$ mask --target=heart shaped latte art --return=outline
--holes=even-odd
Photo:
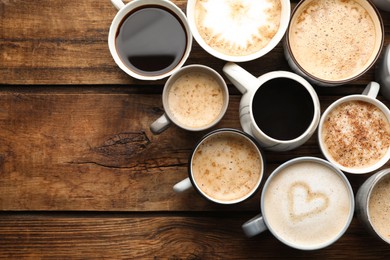
[[[293,221],[301,221],[306,218],[314,216],[319,214],[328,208],[329,204],[329,198],[324,194],[320,192],[313,192],[308,184],[304,182],[295,182],[290,187],[288,191],[288,199],[290,216]]]

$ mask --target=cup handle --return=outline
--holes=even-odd
[[[223,68],[223,72],[242,94],[244,94],[251,89],[253,89],[257,88],[258,84],[258,79],[248,72],[241,67],[234,63],[230,62],[228,62]]]
[[[252,237],[261,233],[267,230],[268,229],[266,225],[265,224],[264,219],[261,214],[260,214],[249,220],[242,225],[242,228],[244,232],[247,237]]]
[[[118,10],[122,9],[125,5],[123,1],[121,0],[111,0],[111,2],[117,10]]]
[[[375,99],[377,96],[379,92],[380,86],[377,82],[372,81],[367,85],[362,94],[370,97]]]
[[[151,124],[150,129],[154,134],[159,134],[166,130],[170,125],[170,121],[166,115],[165,113],[161,116],[155,121]]]
[[[187,178],[179,182],[173,186],[173,190],[178,193],[180,193],[190,189],[191,187],[192,189],[192,184],[189,178],[187,176]]]

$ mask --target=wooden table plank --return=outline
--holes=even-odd
[[[149,125],[162,114],[161,94],[101,93],[75,93],[71,91],[41,93],[18,90],[0,93],[0,210],[79,210],[108,211],[209,210],[221,209],[206,202],[194,193],[177,195],[171,190],[174,184],[187,176],[187,164],[190,153],[197,140],[208,131],[193,133],[182,130],[174,126],[159,135],[153,135],[149,129]],[[287,160],[300,156],[309,155],[322,157],[315,134],[305,145],[293,151],[281,153],[265,152],[268,167],[266,176],[278,165]],[[240,129],[238,118],[238,106],[241,95],[231,95],[228,111],[222,121],[214,128],[229,127]],[[258,207],[258,198],[256,198],[236,209],[253,209]],[[338,96],[326,96],[321,97],[322,111]],[[350,178],[356,190],[366,176],[356,177],[351,174]],[[363,88],[356,88],[358,94]],[[347,91],[340,87],[339,92]]]
[[[107,41],[110,24],[115,15],[116,10],[111,4],[109,0],[101,1],[92,1],[64,0],[53,2],[49,0],[38,1],[26,0],[21,5],[19,1],[8,0],[0,2],[0,84],[91,84],[155,84],[155,82],[143,82],[133,79],[118,68],[109,53]],[[273,70],[290,70],[283,55],[283,50],[281,42],[272,52],[257,60],[243,64],[246,69],[255,75],[260,75]],[[194,40],[194,45],[190,56],[186,64],[201,63],[212,67],[220,72],[225,62],[212,57],[200,48]],[[375,73],[372,69],[354,83],[365,84],[373,78]],[[390,13],[382,12],[385,25],[386,36],[390,35]],[[184,12],[186,8],[186,1],[179,0],[174,1]],[[390,44],[390,37],[386,37],[385,45]],[[163,84],[165,80],[159,80],[157,84]],[[296,1],[292,1],[294,6]]]
[[[198,215],[175,215],[157,214],[153,216],[146,216],[134,214],[111,214],[94,216],[94,212],[85,216],[72,213],[53,215],[49,213],[33,214],[21,214],[9,213],[0,215],[0,258],[15,259],[27,258],[32,259],[93,259],[97,258],[120,259],[260,259],[276,258],[285,259],[290,257],[323,259],[336,258],[363,259],[388,259],[390,255],[390,247],[367,233],[357,220],[353,220],[352,224],[343,237],[325,249],[313,251],[299,251],[288,247],[277,240],[268,232],[250,239],[246,238],[241,231],[241,226],[252,214],[231,215],[227,214],[221,215],[214,214]]]

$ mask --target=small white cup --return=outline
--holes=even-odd
[[[158,80],[169,76],[181,68],[184,64],[189,56],[192,46],[192,35],[188,25],[187,18],[180,8],[178,7],[172,2],[168,0],[133,0],[124,5],[123,0],[111,0],[112,4],[118,9],[118,12],[114,18],[109,29],[108,40],[109,49],[112,56],[117,65],[127,74],[134,78],[142,80]],[[186,44],[184,52],[180,60],[175,67],[168,71],[158,71],[151,73],[143,73],[131,68],[125,64],[118,53],[116,45],[116,36],[124,21],[127,17],[131,13],[141,9],[151,7],[159,7],[164,10],[168,10],[172,13],[182,26],[186,35]],[[155,45],[156,52],[160,51]]]
[[[229,94],[227,86],[224,80],[220,74],[209,67],[203,65],[195,64],[183,67],[172,75],[165,84],[162,96],[162,100],[165,113],[152,123],[150,127],[151,131],[155,134],[159,134],[168,128],[172,123],[183,129],[190,131],[202,131],[212,127],[218,123],[223,117],[227,109],[229,101]],[[193,73],[199,73],[213,79],[213,83],[218,85],[219,94],[217,97],[222,99],[222,104],[219,102],[213,101],[210,96],[205,96],[206,94],[215,95],[210,92],[216,90],[207,90],[204,88],[196,88],[197,84],[207,85],[211,86],[211,82],[208,85],[208,81],[202,82],[202,77],[198,76],[193,78],[195,81],[181,86],[175,83],[187,75],[195,74]],[[178,92],[177,99],[180,103],[176,105],[171,104],[169,97],[173,86],[189,90],[191,87],[191,92],[194,91],[194,98],[182,92]],[[181,110],[191,110],[195,109],[194,106],[205,113],[197,114],[198,118],[191,118],[191,112],[184,118],[184,114],[179,117],[174,111]],[[188,125],[189,121],[193,122],[204,118],[208,119],[206,124],[196,125]],[[216,108],[220,108],[220,110],[217,114]],[[209,118],[210,115],[214,115],[214,118]],[[214,109],[212,114],[210,109]],[[188,102],[187,106],[184,101]]]
[[[245,132],[253,136],[260,144],[265,149],[275,151],[285,151],[294,149],[305,143],[312,135],[315,131],[318,125],[320,117],[320,105],[318,97],[314,89],[305,79],[298,75],[287,71],[276,71],[267,73],[257,78],[245,70],[241,67],[234,63],[227,63],[223,69],[224,72],[229,79],[243,95],[241,99],[239,110],[241,126]],[[288,140],[279,140],[268,135],[262,130],[262,127],[257,124],[254,115],[254,107],[256,107],[254,100],[256,93],[261,89],[264,84],[275,79],[279,79],[282,78],[286,78],[295,82],[304,88],[309,97],[312,102],[313,111],[313,115],[307,128],[296,138]],[[283,123],[286,118],[280,119],[273,119],[274,120],[279,120]],[[291,96],[292,99],[297,97]]]
[[[390,244],[390,237],[388,233],[382,229],[381,224],[387,226],[389,225],[388,218],[382,215],[376,216],[376,220],[373,219],[375,218],[374,214],[390,214],[390,212],[381,212],[381,210],[389,210],[388,203],[386,206],[386,202],[388,202],[389,196],[389,187],[384,184],[381,191],[385,193],[383,195],[373,191],[378,187],[380,182],[385,178],[389,178],[390,174],[390,169],[388,168],[374,174],[363,183],[359,189],[356,195],[356,211],[357,215],[360,220],[365,226],[369,232],[389,244]],[[375,204],[371,208],[371,203]],[[379,201],[375,201],[375,199],[379,199]],[[387,183],[389,186],[389,183],[387,179]],[[381,208],[376,208],[379,206]],[[382,223],[378,223],[382,221]]]
[[[354,195],[350,183],[343,173],[328,162],[322,159],[314,157],[299,157],[286,162],[276,168],[268,178],[262,190],[260,201],[261,213],[243,224],[242,228],[247,237],[252,237],[268,230],[280,241],[291,247],[302,250],[317,250],[331,245],[343,235],[352,221],[354,210]]]
[[[346,102],[355,101],[363,101],[372,104],[380,110],[386,117],[389,124],[390,122],[390,110],[381,102],[376,98],[378,94],[380,88],[379,84],[375,82],[371,82],[365,89],[362,94],[352,95],[347,96],[339,99],[330,105],[323,113],[319,124],[318,131],[318,139],[320,148],[324,156],[328,160],[337,167],[343,171],[356,174],[363,174],[371,172],[376,170],[384,165],[390,158],[390,146],[385,155],[378,161],[374,164],[366,167],[347,167],[342,165],[333,158],[329,152],[328,152],[323,140],[323,134],[324,124],[330,112],[340,105]],[[349,136],[353,135],[352,131],[349,135]],[[344,130],[346,131],[350,131],[352,130]]]
[[[213,131],[203,136],[195,146],[189,160],[188,177],[174,185],[173,190],[178,193],[182,193],[193,188],[201,195],[208,200],[218,204],[235,204],[246,200],[256,193],[260,185],[263,176],[265,163],[261,151],[256,142],[252,137],[242,131],[230,128],[221,128]]]
[[[385,49],[385,51],[377,67],[375,74],[375,78],[377,82],[381,85],[380,91],[383,96],[387,99],[390,100],[390,45],[388,45]]]
[[[390,0],[373,0],[373,1],[376,6],[382,10],[390,12]]]
[[[267,45],[255,52],[249,54],[239,55],[232,55],[219,51],[207,44],[200,34],[196,24],[196,20],[198,16],[196,8],[197,2],[201,2],[198,0],[189,0],[187,3],[187,15],[190,28],[193,35],[198,44],[207,52],[213,56],[222,60],[236,62],[243,62],[253,60],[263,56],[269,52],[280,42],[284,35],[289,23],[291,9],[289,0],[280,0],[281,10],[281,14],[279,27],[276,33]],[[212,5],[212,8],[206,6],[215,13],[213,14],[220,15],[227,19],[230,12],[226,10],[231,8],[238,12],[237,7],[229,7],[229,1],[211,0],[207,4]],[[244,30],[248,27],[248,24],[243,22],[241,19],[231,18],[230,21],[237,21],[237,23],[241,22],[241,24],[235,24],[236,26],[225,28],[230,34],[234,34],[234,39],[239,39],[242,32]],[[213,24],[220,23],[227,26],[227,22],[218,17],[213,21],[209,23]],[[240,13],[245,22],[245,16],[249,16],[249,14],[244,14]],[[253,1],[247,1],[247,3],[242,3],[244,6]],[[213,38],[221,37],[221,35],[217,35]],[[257,13],[257,17],[263,15]],[[249,11],[254,9],[249,7]],[[255,34],[255,31],[250,33]]]

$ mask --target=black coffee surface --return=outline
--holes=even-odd
[[[280,140],[289,140],[297,138],[306,131],[312,121],[314,114],[314,103],[308,91],[299,83],[294,80],[286,78],[277,78],[264,83],[257,91],[254,97],[252,105],[254,118],[259,128],[268,136]]]
[[[123,19],[116,35],[116,48],[123,62],[132,70],[140,74],[149,76],[162,74],[171,70],[180,62],[185,52],[187,41],[186,33],[182,24],[170,10],[157,6],[150,5],[134,11]]]

